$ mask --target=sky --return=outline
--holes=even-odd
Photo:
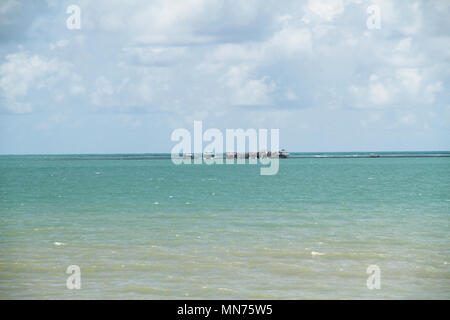
[[[280,147],[295,152],[450,150],[450,1],[328,0],[282,1],[276,0],[158,0],[150,1],[128,0],[58,0],[36,1],[0,0],[0,154],[52,154],[169,152],[176,143],[169,139],[176,128],[193,129],[193,120],[202,120],[204,129],[279,128]],[[79,7],[80,29],[68,28],[68,19],[73,22],[72,11],[66,12],[71,4]],[[379,28],[373,28],[373,12],[367,9],[374,4],[379,10]]]

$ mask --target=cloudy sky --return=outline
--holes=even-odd
[[[341,151],[450,150],[450,1],[328,0],[283,1],[253,0],[159,0],[149,1],[127,0],[98,0],[42,1],[0,0],[0,154],[169,152],[175,143],[170,141],[171,131],[180,127],[191,129],[195,120],[203,120],[205,128],[280,128],[280,146],[292,151]],[[80,9],[81,30],[67,29],[67,7],[76,4]],[[367,7],[377,5],[380,10],[381,29],[369,29]]]

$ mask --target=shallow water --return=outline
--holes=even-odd
[[[175,299],[179,298],[218,299],[349,299],[450,298],[449,238],[450,190],[450,157],[400,157],[362,158],[345,155],[341,158],[318,158],[310,154],[293,154],[299,158],[281,159],[279,173],[273,176],[260,176],[259,165],[175,165],[169,160],[156,155],[74,156],[0,156],[0,298],[63,299]],[[81,269],[81,290],[66,289],[66,267],[77,264]],[[381,289],[369,290],[366,285],[368,266],[374,264],[381,269]]]

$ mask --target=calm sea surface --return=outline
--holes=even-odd
[[[379,158],[364,158],[359,154],[295,154],[289,159],[281,159],[279,173],[273,176],[260,176],[259,165],[176,165],[161,155],[0,156],[0,298],[57,299],[163,299],[191,298],[204,299],[376,299],[423,298],[450,299],[450,251],[449,247],[450,193],[450,153],[384,154]],[[66,270],[69,265],[78,265],[81,270],[81,290],[66,289]],[[381,269],[381,289],[369,290],[366,285],[368,266],[375,264]]]

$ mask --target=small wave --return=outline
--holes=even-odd
[[[324,255],[324,253],[316,252],[317,251],[312,251],[311,254],[313,256],[320,256]]]
[[[65,244],[66,243],[58,242],[57,242],[52,243],[56,246],[64,246]]]

